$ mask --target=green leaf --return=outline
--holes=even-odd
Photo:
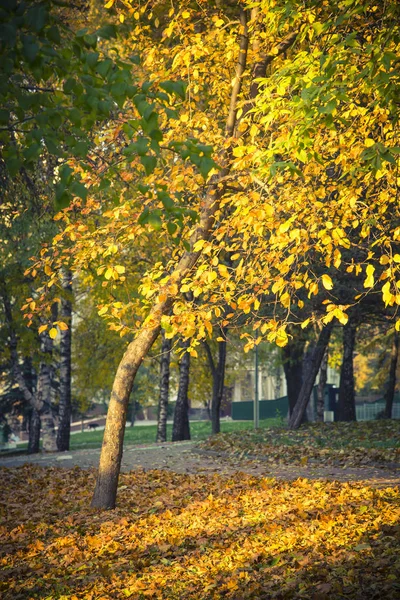
[[[153,212],[149,214],[148,218],[148,222],[153,229],[157,231],[159,231],[160,230],[162,226],[162,222],[160,217],[157,213]]]
[[[206,179],[208,175],[208,174],[213,167],[215,167],[215,162],[210,158],[206,156],[207,157],[202,157],[200,161],[199,168],[200,172],[204,179]]]
[[[154,156],[149,156],[145,155],[147,156],[141,156],[141,161],[145,169],[146,173],[146,175],[150,175],[154,170],[157,164],[157,158]]]
[[[88,193],[88,191],[86,187],[82,183],[78,181],[74,181],[70,187],[71,193],[79,197],[84,200],[86,200]]]

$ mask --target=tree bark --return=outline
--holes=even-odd
[[[57,447],[59,451],[68,451],[70,444],[71,404],[71,345],[72,335],[71,331],[72,309],[72,272],[67,270],[64,274],[62,284],[64,295],[61,300],[61,309],[60,320],[64,322],[68,325],[68,330],[61,331],[59,376],[60,380],[59,403],[59,422],[57,434]]]
[[[226,339],[218,341],[218,360],[216,365],[209,345],[207,341],[204,342],[204,346],[207,356],[212,376],[213,382],[211,405],[211,415],[212,435],[220,433],[220,410],[223,396],[225,376],[226,362],[227,344]],[[222,329],[221,334],[225,339],[226,334],[226,329]]]
[[[166,339],[164,330],[161,331],[162,337],[160,369],[160,390],[158,412],[157,433],[156,442],[165,442],[167,439],[167,422],[168,408],[169,390],[170,368],[170,359],[171,355],[172,339]]]
[[[297,402],[289,421],[289,429],[297,429],[301,424],[315,381],[317,375],[325,352],[327,347],[333,326],[332,321],[322,329],[310,360],[310,366],[307,375],[304,379],[300,390]]]
[[[337,421],[356,421],[354,378],[353,355],[355,346],[356,326],[350,321],[343,327],[343,356],[340,377]]]
[[[305,339],[293,339],[293,341],[289,341],[287,345],[282,348],[283,366],[286,380],[289,409],[289,416],[292,416],[303,381],[303,364],[305,345]]]
[[[29,424],[29,432],[28,449],[28,453],[31,454],[38,453],[40,450],[40,439],[41,421],[39,413],[35,408],[32,408]]]
[[[43,356],[40,366],[38,379],[37,396],[35,403],[41,417],[42,433],[42,451],[53,452],[57,451],[56,435],[52,410],[52,385],[54,370],[52,365],[53,341],[47,333],[41,334],[41,348]]]
[[[399,332],[396,330],[394,330],[393,343],[392,341],[391,357],[389,373],[389,377],[388,384],[385,396],[385,418],[392,419],[392,410],[394,398],[396,383],[396,373],[398,360],[399,348]]]
[[[181,345],[185,350],[180,362],[179,377],[179,385],[177,398],[174,415],[172,438],[172,442],[177,441],[190,440],[190,429],[188,411],[189,413],[189,404],[188,395],[190,371],[190,354],[186,351],[190,344],[190,341],[186,341]]]
[[[324,422],[325,394],[325,388],[327,381],[328,354],[328,349],[327,347],[321,363],[319,381],[317,389],[317,409],[316,420],[319,422]]]

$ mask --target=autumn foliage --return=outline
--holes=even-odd
[[[120,476],[119,507],[111,514],[87,508],[94,481],[94,473],[75,469],[69,471],[26,466],[15,470],[2,469],[1,538],[2,597],[6,600],[32,598],[62,599],[167,598],[244,598],[398,598],[399,491],[395,488],[375,489],[364,484],[298,480],[294,482],[282,482],[268,478],[177,475],[161,471],[134,472]]]

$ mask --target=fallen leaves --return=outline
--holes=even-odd
[[[199,444],[200,449],[222,452],[238,459],[252,458],[262,460],[274,465],[328,465],[348,467],[375,465],[384,465],[390,463],[400,463],[400,421],[389,420],[354,423],[341,423],[309,424],[295,431],[289,431],[283,428],[274,428],[252,431],[240,431],[214,436]]]
[[[399,490],[395,488],[380,490],[361,485],[335,482],[311,482],[305,479],[289,482],[246,476],[178,475],[163,471],[138,471],[122,475],[119,490],[119,508],[112,512],[100,513],[88,507],[94,481],[94,471],[42,468],[27,465],[21,468],[1,471],[0,533],[2,538],[0,594],[4,600],[34,598],[58,599],[171,598],[322,598],[326,597],[367,598],[397,598],[400,563],[398,558],[399,524]]]

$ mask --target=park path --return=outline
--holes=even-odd
[[[164,469],[179,473],[234,475],[241,472],[257,476],[291,480],[302,478],[345,481],[364,481],[375,487],[383,487],[400,485],[400,465],[387,465],[384,469],[380,466],[350,467],[343,467],[330,465],[310,464],[303,466],[296,465],[292,466],[271,464],[261,459],[240,459],[223,453],[197,449],[195,441],[154,444],[135,446],[125,446],[121,468],[125,472],[137,469]],[[0,467],[14,468],[29,463],[42,466],[60,467],[69,469],[78,466],[82,468],[97,468],[101,449],[86,449],[60,453],[43,453],[32,455],[0,456]]]

